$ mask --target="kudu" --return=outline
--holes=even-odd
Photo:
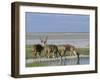
[[[47,58],[51,58],[58,57],[60,54],[58,50],[58,47],[55,45],[51,44],[47,44],[48,36],[46,36],[44,40],[41,40],[43,44],[44,48],[44,53]]]
[[[61,56],[63,57],[64,56],[68,56],[66,55],[71,56],[77,56],[78,59],[79,57],[79,53],[77,52],[77,48],[75,46],[68,44],[64,45],[59,45],[58,48],[59,51]]]
[[[38,58],[36,57],[41,56],[41,52],[43,51],[44,47],[40,44],[36,44],[32,46],[32,50],[33,58]]]
[[[60,54],[58,50],[58,47],[55,45],[47,44],[48,36],[46,36],[44,40],[40,38],[41,42],[41,44],[39,44],[33,45],[32,51],[33,53],[33,57],[37,57],[37,55],[41,57],[41,53],[43,53],[44,56],[48,58],[58,57]]]

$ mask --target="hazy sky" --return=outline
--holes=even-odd
[[[89,15],[81,15],[69,14],[63,15],[65,14],[58,14],[42,13],[36,13],[26,12],[25,15],[26,31],[27,32],[89,32]]]

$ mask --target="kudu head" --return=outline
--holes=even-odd
[[[48,38],[48,36],[44,37],[43,39],[40,37],[41,44],[43,47],[46,46]]]

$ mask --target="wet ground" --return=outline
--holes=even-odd
[[[41,64],[45,66],[55,66],[68,65],[80,65],[89,64],[90,60],[89,62],[89,56],[80,56],[79,60],[77,57],[69,57],[57,58],[45,59],[47,58],[35,59],[30,59],[26,60],[26,64],[37,64],[35,63],[40,64]],[[33,67],[35,66],[30,66]]]

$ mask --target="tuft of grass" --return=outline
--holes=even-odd
[[[85,55],[89,55],[90,51],[89,53],[89,48],[78,48],[77,50],[79,54]]]
[[[34,67],[45,66],[45,64],[40,63],[36,62],[38,63],[34,62],[36,63],[26,63],[26,67]]]
[[[32,45],[26,45],[26,59],[33,58],[32,55]]]

